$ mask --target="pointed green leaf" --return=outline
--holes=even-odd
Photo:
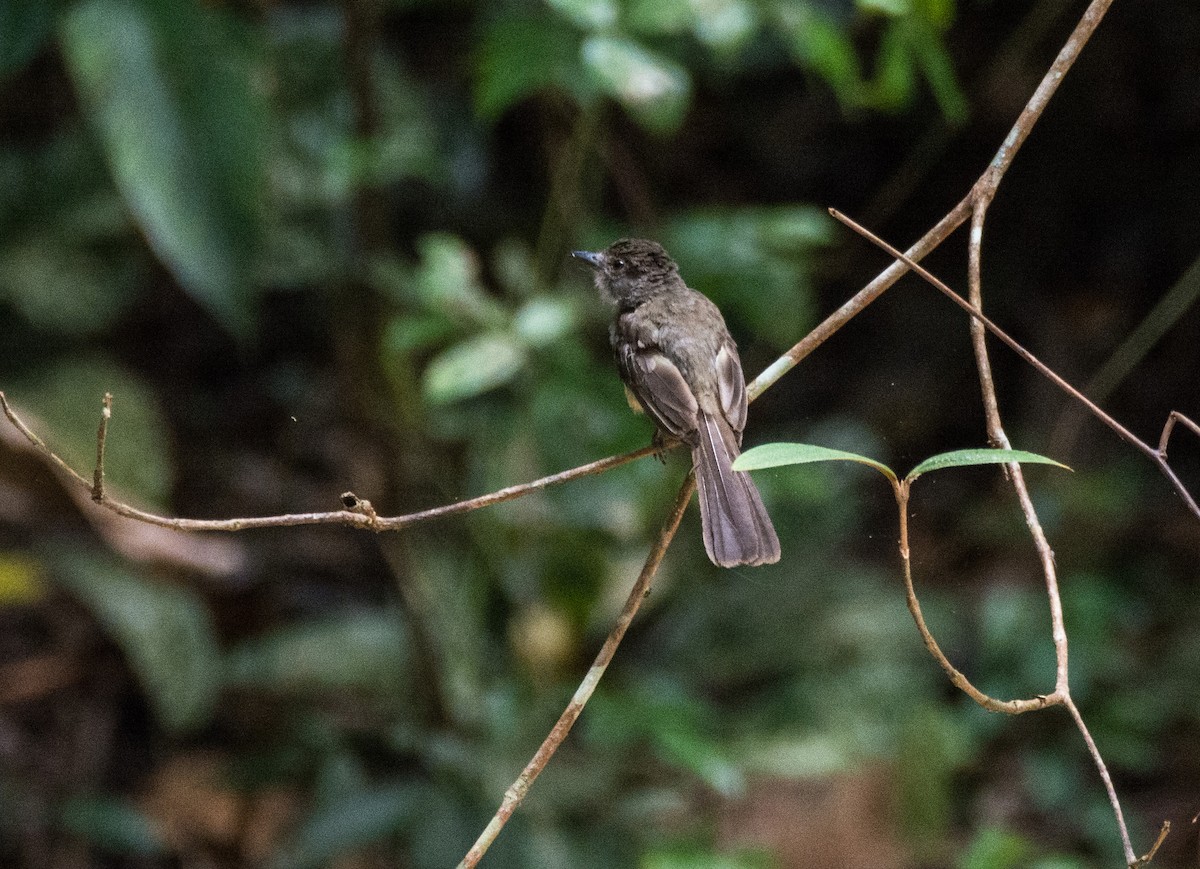
[[[923,461],[910,471],[906,478],[910,483],[922,474],[945,468],[987,464],[1005,464],[1009,463],[1040,464],[1052,465],[1067,470],[1072,470],[1067,466],[1047,457],[1020,450],[979,448],[954,451],[933,456]]]
[[[189,590],[162,582],[148,581],[127,570],[119,562],[78,554],[60,554],[59,568],[54,572],[55,580],[77,597],[94,615],[121,648],[165,729],[178,732],[199,727],[208,721],[216,700],[219,670],[219,656],[212,621],[200,598]]]
[[[771,443],[749,449],[736,459],[733,465],[734,470],[746,471],[790,465],[829,461],[847,461],[859,463],[875,469],[891,480],[896,480],[896,475],[889,467],[872,459],[857,454],[816,445],[795,443]]]
[[[84,0],[68,9],[62,29],[63,52],[84,108],[97,129],[117,185],[157,255],[174,272],[184,289],[235,334],[246,335],[254,312],[251,277],[262,227],[266,104],[259,90],[253,87],[244,37],[227,17],[190,0]]]

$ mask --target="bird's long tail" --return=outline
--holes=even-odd
[[[780,557],[780,544],[756,486],[747,473],[732,470],[732,462],[740,453],[738,439],[724,418],[701,412],[698,444],[692,450],[700,503],[704,544],[709,558],[718,566],[758,565],[777,562]]]

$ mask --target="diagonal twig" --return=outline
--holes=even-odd
[[[593,693],[651,587],[659,566],[674,536],[695,488],[695,475],[690,473],[682,485],[666,521],[614,625],[590,668],[569,703],[552,729],[523,771],[505,793],[502,804],[470,850],[460,863],[458,869],[470,869],[476,865],[525,797],[533,783],[566,737]]]

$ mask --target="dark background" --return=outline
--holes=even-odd
[[[49,445],[90,478],[102,394],[114,394],[107,467],[111,494],[158,513],[217,518],[335,509],[347,489],[389,515],[445,504],[644,445],[651,427],[628,412],[607,352],[607,311],[567,252],[633,234],[662,240],[690,282],[722,306],[752,377],[887,265],[887,257],[825,215],[834,205],[903,248],[957,203],[992,157],[1085,7],[1079,3],[604,0],[300,3],[6,0],[0,21],[0,387]],[[684,458],[640,462],[499,506],[382,536],[325,526],[190,537],[111,517],[59,478],[6,423],[0,438],[0,863],[23,867],[435,867],[457,863],[566,703],[610,626],[685,471]],[[884,482],[858,466],[811,465],[756,474],[784,544],[779,566],[721,572],[705,560],[691,509],[650,596],[581,722],[483,863],[488,866],[1097,868],[1122,864],[1117,827],[1081,738],[1062,709],[1013,718],[983,712],[952,688],[926,653],[904,607],[893,501]],[[983,259],[984,305],[997,323],[1152,444],[1172,408],[1197,417],[1200,262],[1200,8],[1187,0],[1117,1],[1020,153],[989,213]],[[1197,865],[1198,524],[1150,464],[998,343],[993,355],[1001,411],[1014,446],[1052,456],[1074,469],[1026,471],[1056,557],[1071,645],[1072,691],[1112,772],[1137,850],[1145,851],[1165,818],[1175,824],[1156,865]],[[910,275],[754,403],[746,442],[805,441],[867,454],[903,472],[928,455],[986,443],[965,315]],[[933,629],[953,661],[985,690],[1004,698],[1050,692],[1054,675],[1047,602],[1032,545],[1002,474],[982,467],[922,477],[910,516],[916,580]],[[962,229],[925,262],[950,285],[966,290],[966,234]],[[1200,449],[1180,430],[1170,455],[1193,493],[1200,489]],[[1160,339],[1137,330],[1157,304]]]

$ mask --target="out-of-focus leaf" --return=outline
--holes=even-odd
[[[251,687],[290,693],[315,693],[340,689],[358,689],[385,695],[403,694],[408,688],[409,659],[408,638],[402,622],[390,613],[355,613],[287,627],[242,643],[227,654],[225,664],[225,683],[231,686],[243,688]]]
[[[896,476],[890,468],[883,464],[867,457],[848,452],[811,444],[791,443],[772,443],[751,448],[736,459],[733,466],[735,470],[748,471],[790,465],[830,461],[847,461],[859,463],[875,469],[891,480],[895,480]]]
[[[868,86],[869,103],[872,107],[888,111],[897,111],[909,103],[916,89],[916,80],[913,60],[907,37],[907,22],[901,18],[891,21],[883,33],[876,58],[876,71],[874,79]]]
[[[565,336],[576,324],[576,314],[573,306],[565,300],[546,297],[540,297],[531,300],[519,309],[514,319],[514,331],[524,342],[533,347],[543,347],[551,345]]]
[[[863,13],[875,13],[893,17],[900,17],[908,15],[913,11],[913,0],[856,0],[856,5]]]
[[[424,350],[444,341],[454,334],[456,330],[455,324],[447,318],[435,315],[401,316],[391,318],[383,336],[383,348],[385,353],[403,355]]]
[[[12,390],[12,399],[32,411],[46,426],[45,435],[50,448],[86,477],[90,477],[96,454],[96,435],[104,393],[113,394],[113,413],[108,430],[105,465],[107,480],[126,494],[133,494],[157,507],[165,503],[173,478],[168,434],[161,410],[155,397],[145,385],[107,358],[80,356],[76,360],[51,366],[34,379],[22,382]]]
[[[45,581],[44,572],[40,563],[32,558],[11,552],[0,552],[0,607],[19,605],[31,603],[42,598],[45,593]]]
[[[754,7],[743,0],[689,0],[694,13],[693,30],[700,41],[719,49],[728,50],[736,49],[743,45],[753,36],[759,25],[759,17]]]
[[[969,104],[959,85],[952,63],[940,34],[929,25],[918,22],[910,22],[909,39],[915,60],[928,82],[943,115],[949,123],[959,125],[966,121],[969,111]]]
[[[506,15],[493,22],[482,39],[475,67],[474,101],[477,113],[486,120],[494,120],[515,104],[537,92],[556,86],[571,89],[580,77],[578,66],[578,37],[567,28],[548,18]]]
[[[592,30],[603,30],[611,27],[617,22],[618,8],[615,0],[545,0],[549,6],[581,28]]]
[[[104,796],[70,798],[62,807],[60,813],[61,823],[67,831],[107,851],[118,853],[150,856],[168,854],[167,844],[160,830],[142,812],[126,801]]]
[[[686,69],[626,38],[602,36],[588,39],[581,49],[584,66],[601,91],[616,99],[637,121],[652,132],[667,133],[676,129],[683,120],[690,101],[691,81]]]
[[[943,31],[949,28],[954,21],[956,10],[957,0],[912,0],[913,10],[922,19],[939,31]]]
[[[172,269],[185,289],[236,335],[247,335],[254,313],[251,278],[261,232],[261,199],[264,188],[265,102],[251,84],[250,64],[242,36],[221,13],[186,0],[83,0],[68,10],[63,27],[63,49],[82,102],[100,133],[117,184],[158,256]]]
[[[479,261],[474,251],[456,236],[434,232],[417,240],[421,259],[411,284],[417,293],[418,301],[430,311],[469,323],[494,327],[502,325],[507,317],[503,307],[486,293],[479,281]]]
[[[955,716],[939,706],[927,705],[916,709],[906,717],[900,732],[895,774],[895,783],[898,796],[897,807],[901,830],[918,860],[934,860],[945,841],[953,819],[953,803],[955,796],[953,775],[959,765],[967,761],[971,755],[968,732],[960,716]]]
[[[307,869],[326,865],[336,857],[365,847],[395,834],[404,828],[420,807],[422,788],[412,784],[401,784],[388,787],[357,792],[320,808],[306,819],[269,865],[274,869]]]
[[[731,797],[742,793],[745,788],[745,777],[741,769],[732,761],[719,742],[687,727],[667,728],[655,735],[654,740],[668,757],[692,772],[716,792],[724,796]]]
[[[827,776],[850,769],[856,761],[849,746],[829,734],[814,734],[806,736],[790,735],[776,738],[753,739],[738,747],[737,755],[739,766],[747,772],[756,772],[776,777],[811,778]]]
[[[434,358],[425,370],[422,387],[428,400],[435,403],[445,403],[475,396],[507,383],[519,372],[526,362],[526,349],[506,333],[485,333],[451,347]]]
[[[626,25],[633,31],[650,35],[677,34],[687,29],[694,19],[693,7],[690,0],[630,0],[626,7],[627,11]]]
[[[794,4],[781,9],[785,30],[791,35],[791,51],[800,63],[812,69],[826,81],[833,90],[843,107],[858,105],[862,83],[862,71],[848,32],[811,4]]]
[[[181,732],[207,723],[216,700],[220,665],[219,654],[209,614],[199,597],[184,588],[142,579],[115,562],[80,554],[60,555],[54,579],[82,601],[122,649],[165,729]]]
[[[125,312],[134,299],[135,286],[134,271],[127,262],[117,265],[77,247],[54,243],[47,237],[39,237],[28,242],[11,245],[0,254],[0,296],[10,299],[22,314],[34,327],[60,334],[84,334],[105,329]]]
[[[957,869],[1015,869],[1028,864],[1032,849],[1028,841],[1018,835],[995,828],[986,828],[979,833],[958,862]]]
[[[1070,471],[1069,467],[1047,457],[1021,450],[980,448],[953,451],[933,456],[921,462],[908,473],[906,479],[911,482],[925,473],[946,468],[990,464],[1006,464],[1015,462],[1025,464],[1044,464],[1051,465]]]
[[[53,22],[54,4],[51,0],[5,0],[0,6],[0,79],[18,71],[36,57],[50,34]]]

